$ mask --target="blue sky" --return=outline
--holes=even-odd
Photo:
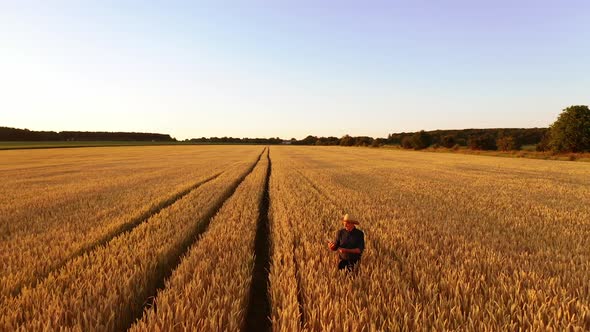
[[[382,137],[393,132],[440,129],[549,126],[568,105],[590,103],[590,1],[576,1],[209,1],[163,2],[119,1],[0,1],[0,125],[41,130],[135,131],[168,133],[179,139],[208,136],[304,138],[308,134],[322,136],[363,135]]]

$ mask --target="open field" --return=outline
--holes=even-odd
[[[95,147],[122,147],[145,146],[171,146],[204,145],[255,145],[243,143],[238,144],[219,142],[199,142],[177,141],[0,141],[0,150],[40,149],[51,149]]]
[[[195,188],[221,174],[230,164],[247,162],[248,155],[255,156],[260,147],[121,147],[115,148],[61,149],[1,152],[0,166],[1,171],[0,192],[4,200],[0,206],[0,296],[18,293],[22,287],[30,285],[62,265],[66,261],[108,241],[115,236],[135,226]]]
[[[176,145],[187,144],[182,142],[172,142],[158,141],[154,142],[148,141],[4,141],[0,143],[0,150],[25,149],[36,149],[59,148],[69,148],[92,147],[126,146],[148,146],[171,145]]]
[[[451,329],[486,330],[542,329],[548,325],[560,330],[570,326],[587,329],[590,325],[590,294],[587,281],[590,275],[590,167],[575,163],[397,151],[325,149],[273,149],[273,176],[271,180],[271,202],[274,254],[271,264],[271,292],[274,325],[286,331],[300,325],[315,330],[337,329],[359,330],[366,325],[379,330]],[[340,226],[332,217],[346,212],[361,216],[368,246],[358,277],[342,279],[334,272],[332,255],[325,250],[325,239]]]
[[[62,328],[89,331],[200,330],[353,331],[440,330],[590,330],[590,167],[583,163],[361,148],[264,146],[160,146],[77,149],[21,150],[0,151],[0,239],[1,257],[0,330],[37,330]],[[328,251],[326,243],[342,225],[337,219],[346,212],[358,216],[367,241],[360,269],[352,276],[336,271],[335,253]]]

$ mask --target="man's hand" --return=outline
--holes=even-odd
[[[328,241],[328,246],[330,250],[335,250],[336,246],[334,242]]]

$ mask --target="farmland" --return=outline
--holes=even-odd
[[[169,145],[176,145],[184,143],[174,142],[130,141],[2,141],[0,144],[0,150],[25,149],[37,149],[60,148],[72,148],[95,147],[124,146],[146,146]]]
[[[88,331],[224,330],[232,331],[270,328],[277,331],[503,330],[590,329],[590,166],[580,163],[362,148],[262,146],[150,146],[0,151],[0,267],[0,330],[37,330],[61,328]],[[325,246],[342,225],[338,220],[346,212],[358,217],[367,242],[360,268],[351,276],[336,270],[336,255]]]

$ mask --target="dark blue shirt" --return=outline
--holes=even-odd
[[[345,229],[339,230],[336,234],[336,238],[334,242],[336,246],[335,251],[339,248],[352,249],[359,248],[362,254],[340,253],[339,254],[340,259],[347,260],[356,260],[360,259],[365,247],[364,238],[364,233],[360,230],[356,228],[349,232]]]

